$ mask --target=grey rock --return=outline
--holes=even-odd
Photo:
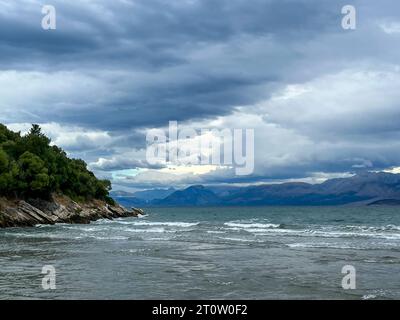
[[[23,200],[12,200],[4,198],[0,198],[0,228],[15,227],[25,227],[34,226],[38,224],[46,224],[51,225],[57,223],[79,223],[86,224],[99,219],[111,219],[125,217],[136,217],[144,214],[143,210],[134,208],[128,210],[118,204],[114,205],[107,204],[103,201],[97,200],[88,201],[84,203],[78,203],[65,196],[59,195],[53,195],[50,200],[35,199]]]

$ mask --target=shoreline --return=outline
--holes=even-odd
[[[115,218],[132,217],[137,217],[144,214],[143,210],[134,208],[129,210],[118,204],[112,205],[100,200],[92,200],[82,203],[78,203],[66,196],[62,195],[52,195],[50,200],[34,199],[25,200],[19,199],[14,199],[0,198],[0,228],[27,227],[33,227],[40,224],[45,225],[52,225],[60,223],[77,224],[88,224],[93,221],[101,219],[107,219],[111,220]]]

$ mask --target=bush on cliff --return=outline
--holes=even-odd
[[[69,159],[64,151],[60,148],[50,144],[52,141],[41,132],[41,128],[37,125],[33,125],[29,133],[23,136],[19,133],[14,132],[8,129],[5,125],[0,124],[0,196],[26,198],[30,197],[41,198],[48,198],[53,192],[62,193],[76,200],[81,201],[92,199],[98,199],[113,203],[113,201],[109,196],[109,191],[111,187],[110,181],[97,179],[93,173],[87,169],[87,165],[84,161],[77,159]]]

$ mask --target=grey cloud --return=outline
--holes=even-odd
[[[46,121],[77,124],[111,130],[136,127],[159,126],[172,119],[183,121],[195,118],[213,117],[230,113],[236,105],[252,103],[266,96],[259,86],[282,80],[282,71],[278,68],[294,63],[296,59],[290,61],[279,58],[286,55],[283,42],[295,43],[331,28],[337,17],[337,5],[305,1],[287,1],[256,0],[250,4],[243,0],[225,1],[178,1],[145,0],[86,3],[66,3],[62,1],[52,1],[58,12],[58,29],[53,32],[44,32],[40,27],[39,2],[23,1],[3,14],[5,18],[1,36],[4,48],[2,56],[3,69],[10,68],[48,72],[68,70],[82,75],[82,78],[95,77],[101,87],[88,89],[101,91],[108,97],[93,104],[82,100],[79,112],[69,106],[77,104],[70,95],[62,97],[64,108],[59,106],[52,113],[44,102],[36,101],[35,114]],[[143,72],[142,77],[148,78],[146,83],[140,85],[140,79],[133,79],[129,72]],[[120,71],[119,79],[109,78],[103,70]],[[22,111],[15,120],[27,122],[30,117]],[[75,82],[77,95],[81,91],[79,77]]]
[[[393,1],[269,0],[174,0],[102,1],[68,2],[56,0],[45,2],[56,6],[58,17],[58,29],[51,33],[40,29],[40,1],[19,0],[6,5],[0,2],[0,65],[1,121],[8,123],[29,122],[52,123],[107,132],[111,139],[99,145],[85,136],[77,137],[73,144],[66,144],[67,151],[92,163],[101,158],[110,160],[96,167],[97,172],[147,166],[142,159],[128,160],[123,157],[130,151],[145,148],[144,129],[166,126],[170,120],[189,123],[193,121],[209,121],[218,117],[229,117],[242,105],[241,114],[259,112],[267,123],[293,132],[287,136],[266,130],[261,133],[259,152],[269,147],[273,140],[280,142],[270,150],[259,153],[256,159],[256,172],[250,177],[235,177],[225,171],[207,174],[191,181],[208,183],[264,181],[270,179],[303,178],[317,171],[332,172],[346,172],[350,170],[364,170],[363,163],[371,163],[374,169],[399,164],[400,156],[396,151],[399,132],[396,81],[390,81],[381,88],[373,85],[369,91],[377,93],[370,100],[362,101],[366,91],[354,90],[356,96],[347,95],[345,99],[339,99],[350,87],[327,84],[322,90],[325,94],[271,104],[267,109],[256,110],[255,105],[272,99],[290,84],[318,84],[326,77],[356,70],[399,73],[390,69],[399,64],[400,49],[399,34],[385,34],[378,24],[399,21],[400,4]],[[354,31],[345,31],[340,28],[341,7],[348,3],[356,5],[358,12],[358,28]],[[294,143],[284,147],[291,140],[300,146],[297,150]],[[327,107],[337,100],[330,113]],[[283,159],[279,164],[273,159]]]

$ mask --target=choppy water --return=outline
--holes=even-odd
[[[40,226],[33,228],[0,230],[0,299],[70,299],[74,298],[91,299],[284,299],[400,299],[400,208],[321,208],[284,208],[264,207],[260,208],[187,208],[149,209],[150,214],[139,219],[131,218],[112,221],[104,220],[88,225],[72,225]],[[356,290],[343,290],[341,286],[342,277],[341,270],[344,265],[352,265],[357,269]],[[44,291],[41,285],[43,265],[53,265],[56,269],[56,290]]]

